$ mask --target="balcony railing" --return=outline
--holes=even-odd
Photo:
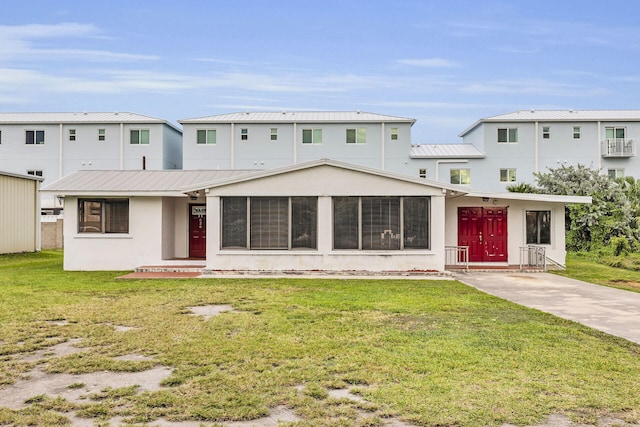
[[[617,138],[610,138],[603,141],[603,157],[631,157],[635,156],[635,139]]]
[[[469,246],[445,246],[445,268],[452,269],[463,269],[467,271],[469,270]]]
[[[544,247],[530,245],[525,247],[520,247],[520,270],[533,268],[536,269],[540,269],[546,272],[546,256]]]

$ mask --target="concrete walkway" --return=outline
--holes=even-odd
[[[455,274],[455,278],[466,284],[494,296],[580,323],[596,329],[640,344],[640,293],[631,292],[592,284],[547,273],[491,273],[472,272]]]

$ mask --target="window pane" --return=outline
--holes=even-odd
[[[206,131],[204,130],[197,130],[197,144],[206,144]]]
[[[79,200],[78,207],[79,205],[79,212],[78,233],[102,233],[102,205],[101,201],[91,200]]]
[[[403,202],[404,241],[403,246],[407,249],[429,249],[429,237],[428,233],[429,225],[429,199],[426,197],[404,197]]]
[[[105,233],[128,233],[129,217],[129,204],[128,200],[107,200],[104,202],[105,208]]]
[[[359,143],[366,143],[366,128],[360,128],[356,130],[357,137],[356,135],[356,142]]]
[[[316,144],[321,144],[322,142],[322,130],[320,129],[314,129],[313,132],[313,143]]]
[[[303,129],[302,134],[302,142],[305,143],[312,143],[312,130],[310,129]]]
[[[526,244],[534,244],[538,243],[537,240],[537,212],[527,211],[526,214]]]
[[[507,129],[498,129],[498,142],[502,143],[506,143],[507,141]]]
[[[333,202],[334,216],[333,214],[334,230],[334,249],[359,249],[358,206],[358,197],[334,197]]]
[[[228,197],[222,199],[222,248],[247,248],[247,199],[244,197]]]
[[[26,131],[26,144],[34,144],[35,140],[35,132],[33,131]]]
[[[214,129],[212,130],[208,130],[207,133],[207,143],[212,144],[216,144],[216,130]]]
[[[551,237],[550,220],[550,211],[542,211],[538,213],[539,233],[539,244],[550,244]]]
[[[149,137],[149,130],[141,130],[140,133],[140,144],[149,144],[150,140]]]
[[[400,199],[397,197],[364,197],[362,200],[362,249],[372,249],[370,250],[382,249],[386,250],[393,249],[400,249]]]
[[[512,128],[507,131],[509,131],[509,135],[508,138],[509,142],[517,142],[518,138],[517,137],[517,128]]]
[[[250,198],[250,213],[251,217],[250,221],[251,249],[288,249],[288,198],[284,197]]]
[[[356,130],[354,129],[347,129],[346,132],[346,143],[355,143],[356,141]]]
[[[317,197],[293,197],[291,200],[291,248],[302,248],[317,249]]]
[[[131,139],[130,143],[133,144],[139,144],[140,142],[140,138],[139,131],[137,130],[132,130],[130,134],[131,136],[130,140]]]
[[[550,211],[526,211],[526,244],[550,244],[551,238],[551,224],[550,226],[551,218]]]
[[[616,128],[615,130],[616,136],[614,137],[618,138],[623,139],[625,138],[625,129],[623,128]]]
[[[450,183],[455,184],[460,184],[460,170],[458,169],[453,169],[451,170],[450,171]]]

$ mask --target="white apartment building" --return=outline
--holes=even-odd
[[[48,112],[44,113],[0,113],[0,169],[11,173],[32,175],[44,178],[45,183],[54,181],[76,170],[182,169],[182,133],[180,129],[165,120],[128,112],[99,113],[95,112],[69,113]],[[41,201],[42,211],[58,211],[62,205],[52,195],[44,196]]]
[[[504,191],[508,185],[521,182],[534,183],[534,172],[545,172],[550,168],[580,164],[600,170],[611,177],[632,176],[640,179],[640,161],[637,156],[637,139],[640,135],[640,110],[566,110],[562,111],[536,110],[522,110],[496,116],[480,119],[459,135],[463,138],[463,144],[439,145],[420,145],[411,147],[411,159],[422,161],[426,177],[446,182],[467,185],[477,190],[490,191]]]

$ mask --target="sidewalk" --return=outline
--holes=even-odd
[[[547,273],[489,273],[471,272],[454,274],[455,279],[489,294],[505,299],[524,306],[534,308],[560,317],[578,322],[593,328],[640,344],[640,293],[631,292],[588,283]]]

